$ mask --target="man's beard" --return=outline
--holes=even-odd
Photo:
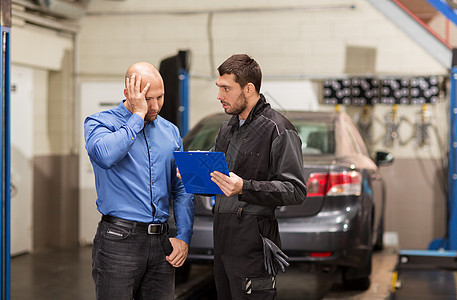
[[[154,120],[158,117],[145,117],[144,121],[145,120],[147,122],[151,122],[156,121]]]
[[[226,109],[225,112],[230,115],[238,115],[242,113],[247,107],[247,99],[243,92],[241,93],[237,100],[237,101],[233,106]]]
[[[158,113],[154,116],[153,116],[146,114],[145,118],[143,119],[147,122],[152,122],[156,120],[159,114],[159,112],[156,112]]]

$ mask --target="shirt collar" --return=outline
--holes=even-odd
[[[122,100],[118,107],[123,117],[127,119],[128,118],[133,114],[125,107],[124,102],[127,100],[125,99],[123,100]]]

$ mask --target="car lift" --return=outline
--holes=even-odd
[[[448,172],[449,185],[448,204],[448,232],[446,238],[437,239],[431,242],[428,250],[400,250],[397,264],[393,273],[390,299],[457,299],[457,176],[457,166],[456,162],[457,156],[457,49],[452,49],[452,66],[450,70],[450,83],[451,87],[449,97],[449,108],[450,112]],[[455,9],[457,1],[453,0],[426,0],[436,9],[442,13],[457,26],[457,13]]]
[[[401,300],[408,300],[412,299],[416,300],[425,299],[456,299],[457,257],[457,251],[449,250],[400,250],[398,262],[392,275],[392,282],[390,294],[390,299]]]

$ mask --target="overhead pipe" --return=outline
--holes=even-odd
[[[186,10],[159,10],[149,11],[145,10],[137,11],[96,11],[87,13],[88,16],[103,16],[126,15],[185,15],[208,14],[217,14],[238,13],[282,12],[314,11],[341,10],[354,10],[357,6],[354,4],[338,4],[334,5],[321,5],[299,6],[295,6],[261,7],[246,7],[232,8],[210,9]]]
[[[86,13],[89,0],[81,0],[73,2],[62,1],[58,0],[38,0],[40,7],[43,8],[51,13],[67,18],[74,19],[80,19]]]

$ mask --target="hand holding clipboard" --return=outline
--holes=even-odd
[[[211,180],[211,172],[218,171],[228,176],[229,176],[229,172],[224,152],[195,151],[181,152],[176,151],[174,154],[175,160],[185,188],[187,193],[202,194],[224,194],[216,183]]]

